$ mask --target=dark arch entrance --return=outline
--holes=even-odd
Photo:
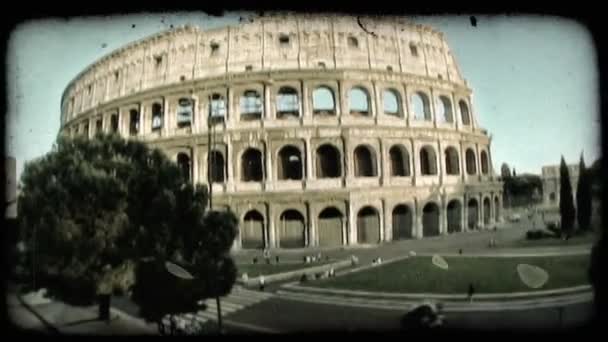
[[[333,207],[325,208],[319,215],[318,220],[319,246],[338,246],[342,245],[342,237],[343,215],[339,210]]]
[[[316,152],[316,170],[317,178],[336,178],[341,176],[341,159],[339,151],[334,147],[330,145],[326,144],[319,147]]]
[[[297,210],[285,210],[280,217],[280,247],[285,248],[300,248],[305,246],[305,223],[304,218]]]
[[[468,219],[468,223],[467,225],[468,229],[476,229],[478,225],[479,209],[479,205],[477,200],[473,198],[469,200],[467,209],[468,213],[467,217]]]
[[[491,220],[491,204],[490,199],[486,197],[483,201],[483,211],[484,221],[484,225],[489,225]]]
[[[380,240],[380,224],[378,212],[374,207],[366,206],[359,211],[357,215],[357,235],[359,243],[378,243]]]
[[[404,205],[398,205],[393,209],[392,216],[392,224],[393,240],[410,239],[412,238],[412,222],[413,216],[411,211],[408,206]]]
[[[424,206],[423,211],[422,224],[423,222],[423,237],[431,236],[435,236],[439,235],[439,207],[434,203],[429,203]]]
[[[462,231],[461,219],[462,217],[462,207],[459,201],[453,200],[448,203],[447,210],[447,222],[448,228],[447,226],[448,233],[458,232]]]
[[[242,249],[261,249],[265,247],[264,237],[265,233],[265,229],[264,218],[259,212],[255,210],[250,210],[244,217],[244,223],[242,229]]]

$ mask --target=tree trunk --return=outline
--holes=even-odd
[[[110,309],[111,295],[109,294],[102,294],[100,295],[99,296],[99,320],[110,322]]]

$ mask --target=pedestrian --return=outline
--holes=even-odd
[[[276,259],[276,263],[279,264],[279,256],[278,255],[274,258]]]
[[[264,252],[264,257],[266,261],[267,264],[270,264],[270,251],[267,249],[265,249]]]
[[[459,255],[462,255],[463,251],[462,249],[459,249]]]
[[[257,264],[257,260],[258,261],[256,256],[255,258],[254,256],[253,260],[253,264]]]
[[[468,298],[471,303],[473,302],[473,296],[475,291],[474,287],[472,283],[469,284],[468,293]]]
[[[260,275],[259,277],[259,281],[260,291],[264,291],[265,285],[265,280],[263,275]]]

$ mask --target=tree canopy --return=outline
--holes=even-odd
[[[151,149],[141,142],[125,140],[116,135],[98,135],[93,139],[60,137],[49,154],[25,165],[22,180],[23,187],[19,200],[19,211],[21,239],[27,245],[28,265],[34,265],[35,288],[46,287],[51,295],[73,304],[89,304],[100,294],[127,290],[135,284],[134,290],[148,285],[157,290],[152,298],[139,294],[133,297],[146,299],[140,305],[153,302],[161,305],[160,296],[180,296],[190,304],[194,297],[206,298],[228,293],[236,279],[236,268],[228,253],[237,232],[237,219],[231,212],[207,212],[208,192],[205,186],[191,184],[185,181],[177,165],[160,150]],[[181,263],[201,280],[184,285],[165,270],[158,268],[166,259]],[[169,314],[176,307],[160,305],[156,309]],[[165,281],[172,286],[160,286]]]

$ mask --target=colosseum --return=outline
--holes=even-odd
[[[301,14],[273,14],[230,26],[208,30],[186,26],[166,31],[127,45],[99,59],[79,74],[65,89],[61,104],[61,134],[94,136],[97,132],[114,132],[130,139],[137,139],[166,152],[192,182],[212,185],[213,209],[234,211],[240,219],[239,234],[233,249],[329,247],[379,244],[401,239],[413,239],[489,228],[501,220],[502,185],[492,167],[491,137],[480,127],[477,114],[472,107],[472,91],[463,77],[442,33],[428,26],[416,24],[402,18],[358,18],[346,16]]]

